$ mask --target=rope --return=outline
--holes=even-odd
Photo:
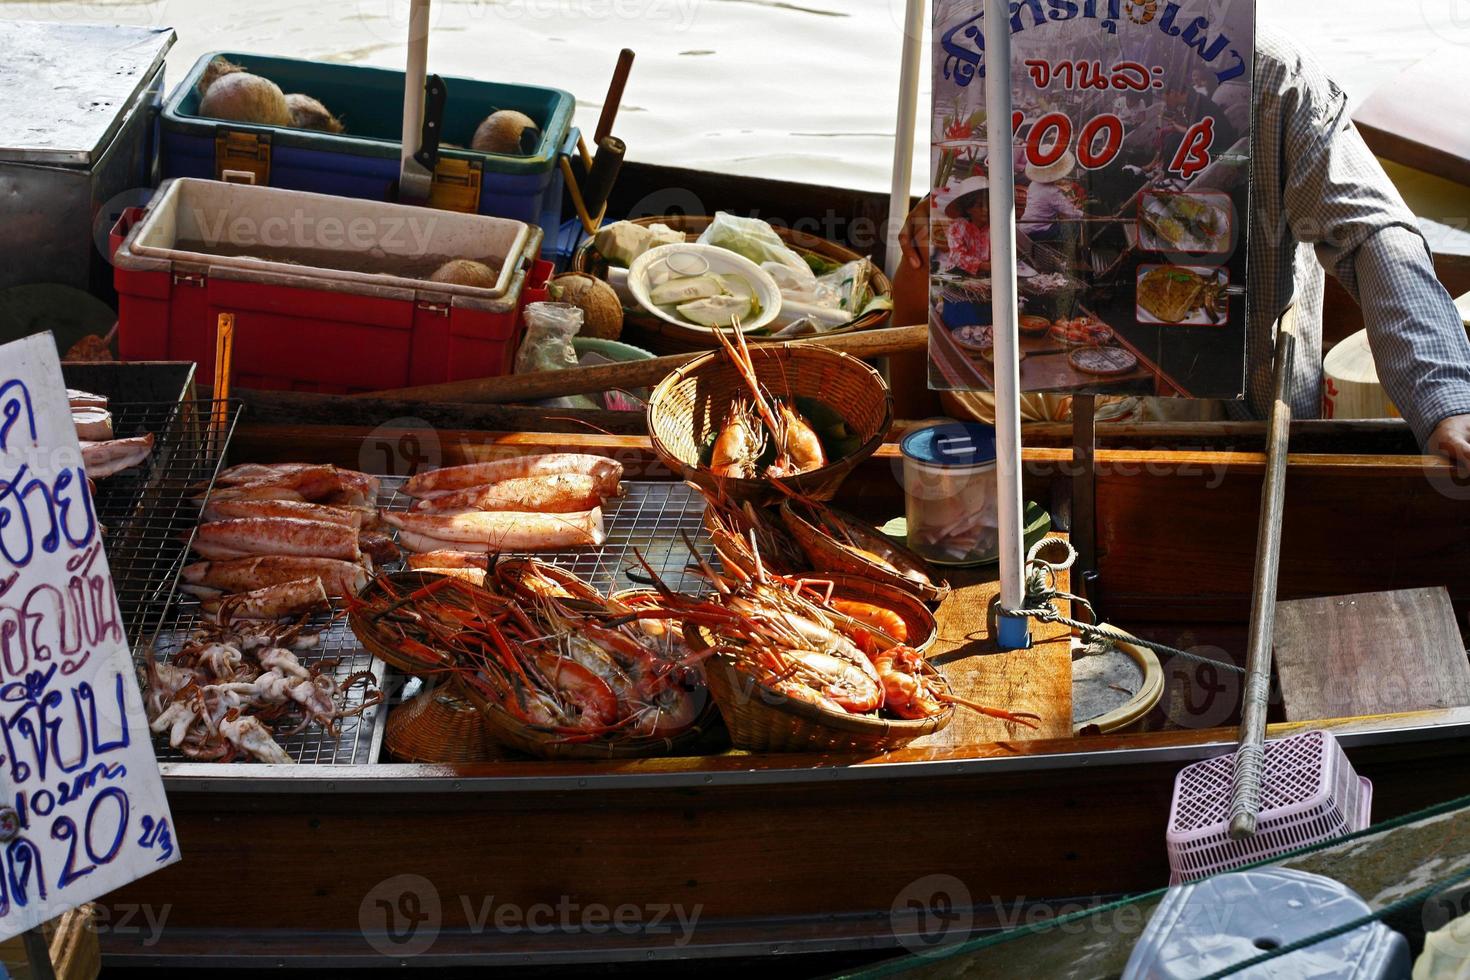
[[[1057,584],[1059,573],[1070,569],[1078,558],[1075,548],[1065,539],[1047,538],[1037,542],[1028,552],[1026,567],[1027,606],[1021,609],[1001,611],[1006,616],[1025,617],[1066,626],[1093,643],[1102,642],[1111,645],[1121,642],[1143,647],[1161,655],[1212,666],[1228,672],[1244,675],[1246,668],[1160,643],[1143,639],[1116,627],[1106,627],[1063,616],[1052,603],[1059,599],[1070,601],[1085,609],[1089,618],[1093,617],[1093,608],[1086,599],[1060,589]],[[1062,547],[1068,554],[1061,562],[1048,562],[1039,556],[1046,547]]]

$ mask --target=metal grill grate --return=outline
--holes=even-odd
[[[713,550],[702,520],[706,503],[693,489],[680,482],[624,481],[625,496],[609,501],[604,508],[604,523],[607,539],[602,549],[538,553],[534,557],[575,573],[606,594],[647,584],[624,574],[630,569],[642,571],[633,550],[637,549],[670,587],[676,591],[693,592],[702,590],[701,579],[685,570],[692,558],[680,532],[688,535],[705,557],[713,561]],[[405,480],[385,478],[380,503],[383,508],[406,510],[412,501],[398,490]]]
[[[295,735],[287,736],[278,732],[275,740],[298,763],[320,765],[362,765],[377,761],[388,707],[384,704],[369,709],[359,716],[341,720],[339,735],[334,737],[315,724]],[[332,619],[322,614],[307,627],[320,636],[315,648],[297,652],[298,660],[307,667],[323,666],[323,671],[341,683],[353,674],[369,670],[373,675],[378,688],[383,688],[386,666],[362,648],[343,618]],[[174,607],[174,614],[167,629],[158,636],[156,647],[160,661],[169,660],[204,622],[198,603],[181,597]],[[154,740],[159,761],[181,761],[186,758],[160,737]],[[349,708],[361,705],[366,692],[360,683],[350,691],[346,703]],[[324,666],[328,661],[336,661],[335,665]]]
[[[204,492],[214,478],[241,408],[237,405],[205,399],[168,403],[113,403],[109,405],[117,438],[154,434],[154,452],[143,465],[98,481],[94,504],[100,523],[107,529],[104,540],[124,622],[135,639],[163,612],[186,553],[187,541],[198,517],[198,506],[192,498]],[[218,412],[222,422],[217,428],[210,425]]]
[[[625,574],[630,569],[642,570],[633,553],[636,548],[672,589],[697,592],[702,586],[698,577],[685,571],[691,557],[680,533],[686,533],[706,557],[714,553],[702,524],[704,501],[692,489],[680,483],[626,482],[626,496],[609,502],[603,512],[608,541],[601,549],[542,553],[535,557],[574,572],[604,592],[614,592],[643,584]],[[386,703],[342,723],[340,736],[335,739],[315,726],[295,736],[277,736],[278,743],[296,762],[320,765],[359,765],[377,761],[389,709]],[[331,620],[322,615],[310,627],[321,631],[318,648],[298,653],[301,662],[309,666],[336,659],[339,663],[329,671],[339,682],[356,672],[371,671],[381,687],[385,687],[386,665],[363,650],[343,618]],[[162,620],[166,625],[157,633],[156,648],[160,660],[168,660],[203,622],[198,602],[179,594]],[[404,479],[384,478],[378,504],[383,508],[406,509],[411,501],[400,492]],[[160,761],[180,761],[183,756],[159,739],[156,744]],[[361,705],[364,692],[360,686],[351,691],[348,706]],[[189,527],[198,513],[183,512]]]

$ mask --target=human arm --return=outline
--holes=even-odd
[[[1417,439],[1428,448],[1442,421],[1470,413],[1470,349],[1459,313],[1435,274],[1431,254],[1415,219],[1349,119],[1346,96],[1330,82],[1304,82],[1289,89],[1280,110],[1285,168],[1282,183],[1285,217],[1296,240],[1314,244],[1319,260],[1361,305],[1377,367],[1386,392],[1409,423]]]
[[[930,233],[930,209],[931,197],[925,196],[909,213],[900,231],[900,243],[905,262],[913,269],[927,269],[929,265]]]

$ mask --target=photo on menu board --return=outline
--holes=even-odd
[[[1021,391],[1229,399],[1241,397],[1245,382],[1246,270],[1255,1],[1026,0],[1011,4],[1012,143],[999,154],[987,145],[984,0],[935,0],[930,313],[930,387],[941,390],[991,391],[994,377],[989,185],[997,166],[1008,166],[1015,183]]]

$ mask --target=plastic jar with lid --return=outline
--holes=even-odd
[[[935,563],[966,565],[997,560],[999,549],[998,535],[995,428],[981,423],[946,420],[921,427],[906,434],[901,443],[909,547]]]

